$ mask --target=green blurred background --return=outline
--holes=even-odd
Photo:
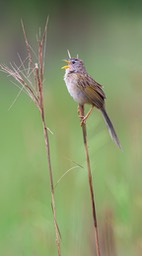
[[[62,60],[67,57],[67,49],[70,49],[72,56],[78,54],[84,61],[88,71],[99,83],[103,84],[107,99],[106,107],[118,134],[123,148],[123,153],[118,149],[111,140],[108,133],[101,115],[98,111],[94,110],[87,122],[89,148],[93,177],[102,255],[126,255],[142,255],[142,120],[142,2],[136,1],[42,1],[18,1],[2,1],[0,11],[0,50],[1,62],[8,64],[14,60],[19,66],[17,51],[25,59],[25,46],[20,21],[22,17],[26,29],[27,35],[31,44],[36,48],[36,34],[39,27],[44,28],[46,17],[50,15],[47,40],[47,53],[45,73],[44,96],[47,123],[49,128],[53,131],[54,135],[49,134],[50,140],[52,163],[55,183],[70,168],[75,167],[58,185],[55,190],[57,217],[62,237],[61,245],[62,249],[62,255],[71,255],[78,256],[95,255],[94,233],[84,151],[81,131],[77,114],[77,106],[68,94],[63,79],[64,71],[59,68],[63,65]],[[0,254],[5,256],[56,255],[55,238],[51,205],[49,180],[42,129],[39,113],[28,97],[23,92],[12,108],[8,110],[19,91],[2,72],[0,78],[0,185]],[[84,168],[79,168],[76,164],[80,165]]]

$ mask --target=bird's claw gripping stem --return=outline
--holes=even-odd
[[[80,124],[82,127],[83,123],[84,125],[86,121],[92,111],[94,107],[93,104],[91,108],[85,116],[83,116],[81,112],[82,112],[80,108],[80,106],[78,106],[78,114],[81,120]]]

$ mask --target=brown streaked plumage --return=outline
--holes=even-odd
[[[109,117],[106,112],[105,107],[105,99],[106,97],[101,85],[94,80],[87,72],[84,65],[83,61],[77,58],[68,58],[70,59],[64,61],[68,64],[62,68],[66,69],[64,79],[68,90],[70,94],[73,98],[79,105],[90,104],[92,105],[92,107],[85,117],[82,118],[82,120],[81,124],[83,124],[88,117],[92,110],[94,106],[99,109],[102,113],[107,126],[111,136],[117,146],[121,148],[121,146],[119,140],[115,131],[112,123]]]

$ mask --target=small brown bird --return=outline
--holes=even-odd
[[[115,131],[112,123],[105,109],[105,99],[106,97],[101,85],[94,80],[87,72],[84,65],[83,61],[78,58],[71,58],[71,56],[70,55],[68,60],[63,60],[68,64],[64,66],[61,68],[66,69],[64,77],[64,80],[66,84],[68,90],[70,94],[73,98],[79,105],[84,106],[84,104],[91,104],[92,106],[91,108],[85,117],[82,117],[81,125],[83,124],[90,114],[94,106],[102,112],[104,119],[109,131],[111,137],[119,148],[121,148],[121,146],[119,140]]]

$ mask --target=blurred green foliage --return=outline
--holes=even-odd
[[[142,229],[141,225],[142,205],[142,188],[141,184],[142,176],[142,102],[141,98],[142,92],[142,74],[141,67],[142,53],[141,49],[142,41],[142,31],[141,2],[135,1],[104,1],[98,2],[90,1],[85,2],[79,1],[75,3],[60,1],[16,1],[3,2],[1,7],[0,24],[1,33],[0,52],[2,62],[7,63],[14,61],[18,64],[17,51],[24,59],[26,52],[20,22],[21,17],[23,19],[30,43],[36,47],[36,33],[39,26],[44,27],[46,16],[50,15],[48,34],[44,89],[44,96],[47,124],[54,134],[49,134],[50,140],[52,163],[55,183],[68,169],[79,164],[84,168],[77,167],[64,177],[55,189],[57,216],[58,222],[62,235],[62,255],[94,255],[94,245],[91,209],[82,136],[77,113],[77,107],[68,94],[63,79],[64,72],[60,69],[63,60],[67,55],[66,49],[70,49],[72,55],[78,54],[85,62],[88,72],[99,82],[103,84],[107,97],[107,109],[119,136],[124,152],[119,151],[113,143],[110,138],[100,113],[96,109],[87,121],[89,147],[94,185],[100,236],[103,254],[108,256],[108,250],[104,245],[105,234],[108,228],[112,229],[111,234],[114,238],[114,242],[109,244],[112,251],[109,255],[131,255],[142,255]],[[48,171],[41,123],[39,114],[33,104],[23,92],[9,111],[8,110],[19,90],[10,81],[5,75],[1,72],[0,99],[0,116],[1,120],[0,129],[0,200],[1,204],[0,219],[0,255],[28,256],[35,255],[56,255],[54,228],[51,206]]]

